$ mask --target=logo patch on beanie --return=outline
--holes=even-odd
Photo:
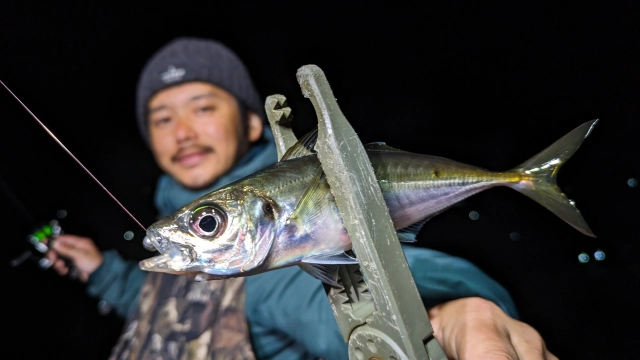
[[[180,81],[186,72],[184,68],[176,68],[175,66],[171,65],[170,64],[167,71],[160,74],[161,79],[166,83],[170,83],[178,81]]]

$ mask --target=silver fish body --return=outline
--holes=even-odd
[[[328,283],[332,283],[332,277],[326,275],[334,265],[358,262],[346,252],[351,249],[351,243],[317,156],[310,152],[303,155],[292,150],[292,155],[285,154],[282,161],[197,199],[181,208],[173,215],[155,223],[148,230],[148,237],[162,255],[141,262],[140,267],[145,270],[194,275],[208,279],[244,276],[297,264],[313,275]],[[392,220],[401,240],[411,242],[425,221],[465,198],[494,186],[509,186],[537,201],[586,235],[594,236],[572,201],[566,198],[554,182],[559,168],[577,149],[598,120],[594,120],[580,126],[526,162],[509,171],[493,172],[444,158],[407,152],[389,147],[383,144],[368,144],[366,149]]]

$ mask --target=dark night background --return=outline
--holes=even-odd
[[[553,6],[527,2],[481,5],[475,2],[430,2],[417,6],[395,2],[382,6],[365,3],[239,3],[197,2],[106,4],[6,1],[0,2],[0,77],[126,207],[147,227],[156,218],[151,199],[159,171],[135,128],[134,97],[137,77],[148,56],[175,36],[188,35],[217,38],[235,50],[246,63],[262,96],[278,93],[286,95],[296,118],[295,129],[300,136],[316,122],[312,104],[302,96],[294,74],[301,65],[316,64],[324,70],[342,110],[364,142],[382,141],[405,150],[441,156],[493,170],[506,170],[524,161],[584,122],[597,118],[601,119],[589,138],[560,172],[558,183],[577,205],[598,239],[585,236],[530,199],[508,188],[495,188],[471,197],[430,221],[420,233],[420,244],[471,260],[510,291],[524,320],[540,332],[551,351],[562,359],[637,359],[640,282],[640,186],[629,186],[629,179],[640,179],[640,28],[636,1],[618,1],[596,6],[582,2]],[[54,219],[59,208],[69,213],[62,221],[64,232],[92,237],[102,249],[117,248],[123,256],[139,260],[151,255],[140,246],[144,233],[90,177],[63,151],[4,89],[0,89],[0,173],[4,188],[0,188],[2,240],[2,358],[106,358],[124,323],[113,314],[99,315],[97,300],[86,296],[83,284],[39,268],[33,261],[12,269],[8,262],[30,247],[25,239],[36,223]],[[593,253],[600,248],[607,255],[604,261],[595,261]],[[583,265],[577,258],[584,251],[592,259]],[[134,240],[125,241],[123,233],[134,230]],[[18,198],[29,214],[24,213],[12,198]],[[469,218],[471,210],[480,213],[477,221]],[[515,231],[521,236],[516,242],[509,237]]]

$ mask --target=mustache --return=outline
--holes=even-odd
[[[171,157],[172,162],[176,162],[180,159],[179,158],[187,154],[199,153],[203,152],[205,153],[209,153],[214,151],[212,147],[203,145],[192,145],[187,147],[181,148]]]

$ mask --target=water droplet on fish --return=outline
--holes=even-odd
[[[629,187],[633,187],[632,188],[637,186],[638,184],[638,183],[637,179],[633,178],[629,178],[631,179],[628,179],[627,183]]]
[[[602,250],[598,250],[594,253],[594,257],[596,261],[601,261],[605,259],[605,254]]]
[[[469,214],[469,218],[472,220],[476,220],[479,219],[479,213],[476,211],[471,211]]]
[[[510,235],[509,234],[511,240],[516,241],[520,240],[521,237],[519,233],[517,232],[511,232]]]
[[[57,212],[57,217],[61,219],[66,217],[67,215],[67,211],[63,209],[62,209]]]
[[[584,252],[578,255],[578,259],[580,262],[581,263],[587,263],[589,261],[589,257],[587,253]]]
[[[131,231],[126,231],[124,234],[124,239],[127,240],[132,240],[134,237],[134,233]]]

